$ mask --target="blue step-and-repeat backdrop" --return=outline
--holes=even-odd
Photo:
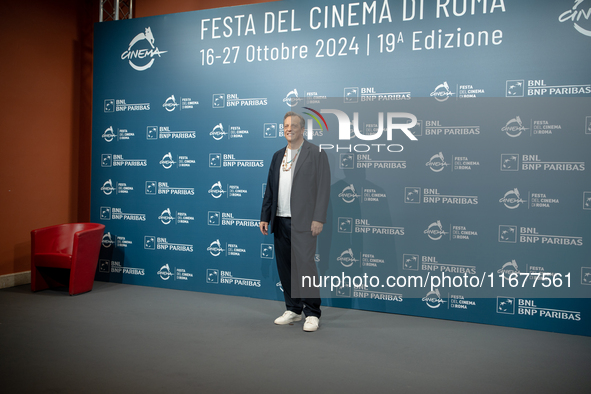
[[[329,215],[317,247],[318,281],[325,305],[587,335],[591,335],[591,178],[587,166],[591,158],[591,0],[383,0],[350,2],[304,0],[275,2],[95,24],[91,220],[107,225],[96,279],[107,281],[278,300],[284,300],[276,268],[272,236],[263,236],[257,226],[271,155],[286,144],[283,134],[283,114],[292,109],[306,118],[308,139],[328,153],[332,177]]]

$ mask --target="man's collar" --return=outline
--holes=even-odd
[[[306,140],[303,138],[300,144],[296,147],[290,147],[288,143],[288,145],[287,148],[292,150],[296,150],[300,148],[301,145],[302,149],[304,144],[305,144]]]

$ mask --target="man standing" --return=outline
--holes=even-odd
[[[270,165],[267,183],[261,213],[260,230],[265,235],[273,232],[278,272],[283,287],[286,306],[286,312],[275,320],[275,324],[283,325],[300,320],[302,311],[306,317],[303,331],[317,331],[319,324],[319,319],[321,314],[319,289],[308,284],[304,286],[303,277],[313,278],[318,275],[314,258],[316,250],[316,241],[325,224],[330,192],[330,170],[326,153],[303,138],[305,122],[302,116],[294,112],[287,112],[284,117],[284,135],[288,143],[287,147],[275,152]]]

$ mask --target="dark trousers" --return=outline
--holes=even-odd
[[[313,277],[317,277],[317,271],[314,259],[316,248],[316,237],[311,236],[311,231],[305,232],[292,232],[291,225],[291,218],[275,217],[274,240],[278,273],[282,284],[287,309],[299,314],[303,311],[306,316],[313,316],[320,317],[321,313],[320,309],[321,301],[318,288],[307,285],[309,281],[305,280],[306,286],[302,288],[302,277],[308,277],[312,278],[311,282],[314,283]]]

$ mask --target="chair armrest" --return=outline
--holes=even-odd
[[[104,229],[104,224],[87,230],[80,231],[74,234],[70,279],[70,294],[76,294],[80,292],[88,291],[92,288],[92,284],[96,271]]]
[[[72,254],[74,259],[75,259],[80,251],[82,251],[86,254],[98,254],[100,252],[100,248],[104,229],[104,228],[96,228],[79,231],[74,234],[73,250]]]

